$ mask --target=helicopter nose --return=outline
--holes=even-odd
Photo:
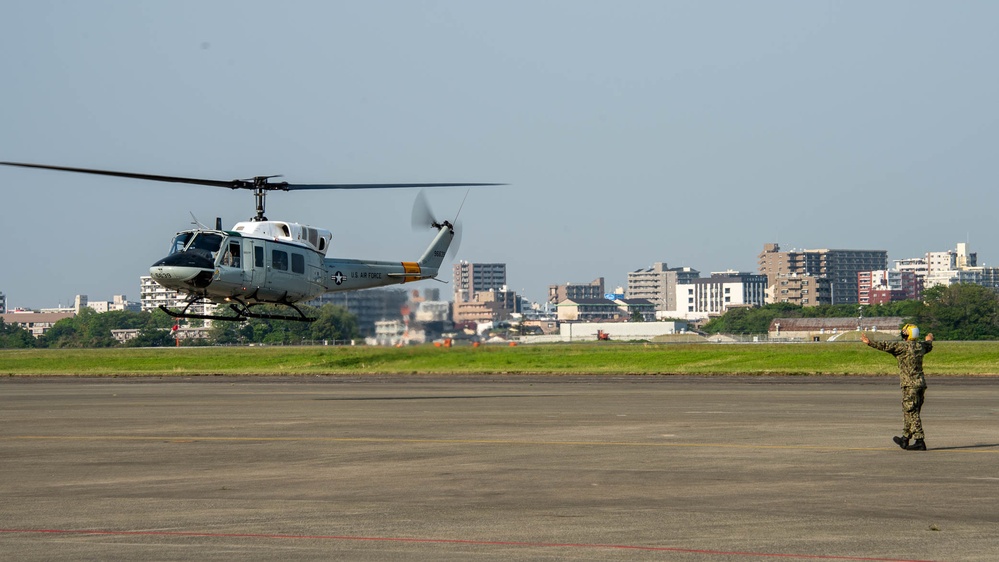
[[[154,263],[150,268],[150,275],[157,282],[166,287],[177,290],[186,290],[192,288],[205,288],[210,284],[214,275],[214,265],[211,259],[199,253],[191,252],[179,252],[170,255]]]

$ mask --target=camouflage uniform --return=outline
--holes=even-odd
[[[899,342],[877,341],[871,341],[868,345],[873,348],[892,354],[897,358],[900,371],[900,384],[902,391],[902,401],[904,418],[903,438],[925,439],[921,423],[920,412],[923,403],[926,386],[922,363],[924,355],[932,351],[932,341],[903,341]]]

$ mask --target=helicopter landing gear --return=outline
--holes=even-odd
[[[308,322],[313,322],[317,319],[307,317],[303,311],[293,303],[287,302],[280,302],[272,304],[290,307],[296,312],[299,316],[255,312],[250,309],[266,303],[259,303],[247,304],[239,301],[229,303],[229,307],[236,315],[223,315],[203,314],[188,312],[191,307],[198,303],[212,302],[199,296],[188,301],[184,308],[180,312],[160,304],[159,308],[171,317],[178,318],[230,321],[244,321],[251,318]]]
[[[298,313],[298,317],[294,316],[268,313],[257,313],[250,310],[251,306],[258,306],[265,303],[256,303],[249,305],[241,303],[230,303],[229,308],[245,319],[252,318],[309,322],[313,322],[317,319],[307,317],[301,309],[293,303],[288,302],[272,303],[279,305],[286,306]]]

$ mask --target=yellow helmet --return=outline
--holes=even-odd
[[[916,325],[912,324],[905,324],[901,330],[901,336],[903,340],[907,340],[912,341],[917,340],[919,336],[919,329]]]

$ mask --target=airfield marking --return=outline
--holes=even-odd
[[[737,444],[729,443],[656,443],[601,441],[549,441],[466,439],[390,438],[358,437],[354,438],[320,437],[223,437],[201,436],[79,436],[59,435],[45,436],[25,435],[23,436],[0,436],[0,441],[12,440],[140,441],[162,441],[172,443],[215,442],[323,442],[447,444],[513,445],[536,446],[600,446],[623,447],[674,448],[717,448],[762,450],[882,451],[895,449],[895,447],[837,447],[833,446]],[[959,453],[999,454],[999,448],[970,449],[942,448],[938,452],[946,451]]]
[[[746,551],[730,551],[673,547],[661,547],[637,545],[589,543],[554,543],[519,541],[505,541],[462,539],[443,539],[407,537],[376,537],[329,535],[301,535],[254,533],[218,533],[185,531],[136,531],[37,529],[0,529],[0,533],[17,534],[83,535],[106,536],[139,536],[162,537],[275,539],[286,540],[323,540],[369,542],[394,542],[398,543],[527,547],[597,549],[607,549],[696,554],[711,556],[738,556],[762,558],[791,558],[817,560],[835,560],[881,562],[935,562],[928,560],[903,559],[893,558],[756,552]]]

